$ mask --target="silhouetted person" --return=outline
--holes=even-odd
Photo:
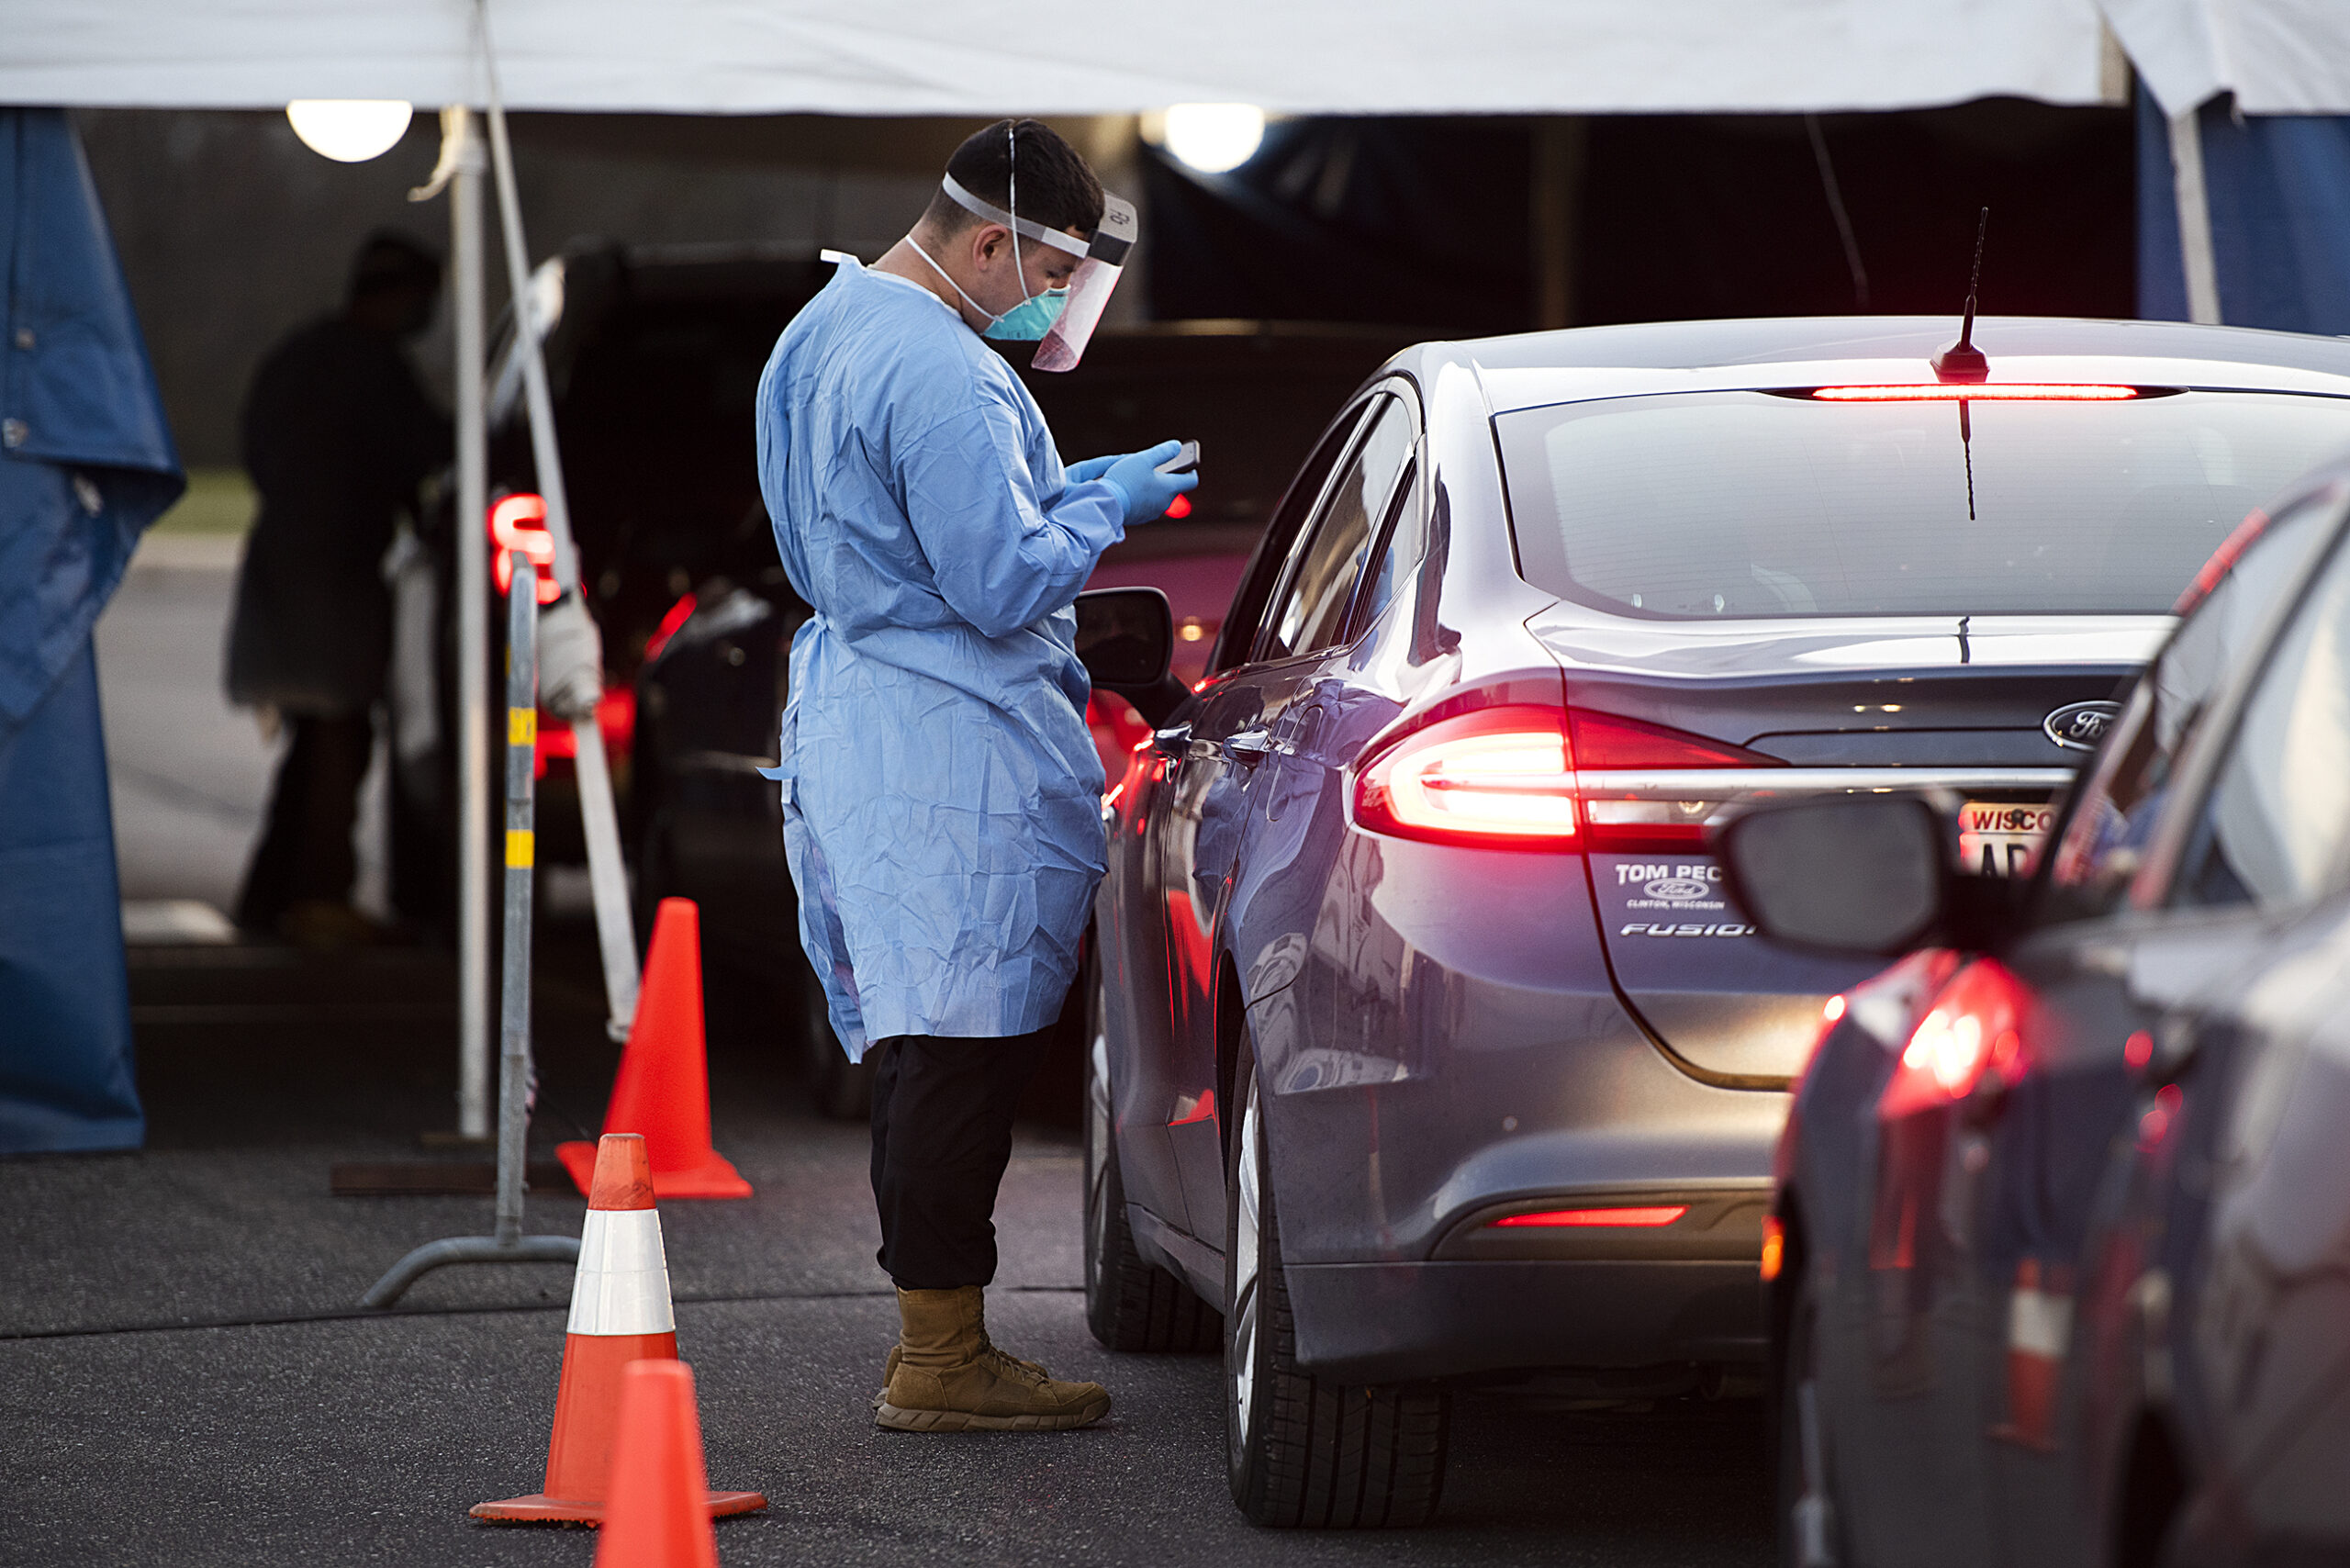
[[[291,731],[266,819],[234,912],[240,926],[320,946],[367,938],[372,928],[349,904],[356,869],[352,841],[358,795],[374,751],[374,710],[383,691],[391,644],[391,597],[381,568],[401,512],[414,509],[420,481],[448,460],[450,429],[424,394],[403,346],[430,322],[441,284],[440,260],[418,241],[389,231],[371,237],[356,256],[342,311],[300,327],[265,358],[254,378],[241,419],[244,460],[261,501],[243,560],[229,646],[228,688],[232,702],[277,712]]]

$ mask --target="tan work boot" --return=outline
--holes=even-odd
[[[899,1291],[902,1340],[886,1366],[887,1384],[874,1408],[877,1426],[906,1431],[1059,1430],[1088,1425],[1109,1412],[1111,1398],[1098,1383],[1054,1381],[1040,1365],[1009,1356],[990,1344],[984,1327],[983,1291],[976,1286],[954,1290]]]
[[[876,1393],[871,1401],[872,1407],[878,1410],[888,1399],[888,1383],[896,1376],[903,1354],[902,1346],[893,1344],[886,1353],[883,1387]],[[1017,1366],[1040,1375],[1047,1375],[1044,1367],[1039,1363],[1012,1357],[999,1350],[998,1354],[1003,1354]]]

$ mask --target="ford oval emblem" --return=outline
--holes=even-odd
[[[2042,722],[2043,732],[2051,741],[2061,748],[2094,751],[2121,711],[2120,703],[2112,701],[2087,701],[2065,705],[2049,713]]]

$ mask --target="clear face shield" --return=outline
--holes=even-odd
[[[1107,306],[1138,232],[1138,218],[1134,205],[1105,192],[1105,210],[1086,254],[1071,276],[1068,302],[1057,321],[1041,341],[1032,363],[1035,369],[1052,373],[1075,369]]]
[[[1090,242],[1033,222],[975,196],[949,174],[941,183],[948,196],[973,215],[1012,230],[1015,235],[1080,258],[1066,290],[1058,292],[1058,312],[1041,336],[1032,364],[1038,370],[1060,372],[1075,369],[1113,293],[1125,261],[1138,234],[1138,216],[1133,204],[1105,193],[1104,215]],[[1008,317],[1043,302],[1047,297],[1034,297]],[[1012,337],[1014,333],[991,330],[986,335]]]

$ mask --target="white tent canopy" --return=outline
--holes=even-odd
[[[1085,114],[1142,110],[1177,102],[1247,102],[1290,113],[1569,113],[1887,109],[2014,94],[2065,105],[2111,100],[2096,0],[1103,0],[1058,13],[993,0],[489,0],[490,24],[507,105],[513,109],[896,115]],[[400,98],[424,106],[483,101],[471,60],[471,0],[0,0],[0,103],[259,108],[297,97]]]
[[[2166,116],[2177,117],[2222,92],[2233,93],[2237,109],[2252,115],[2328,115],[2350,113],[2350,4],[2343,0],[2100,0],[2109,26]]]

